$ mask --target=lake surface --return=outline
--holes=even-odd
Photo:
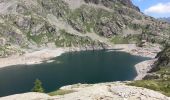
[[[76,52],[66,53],[56,58],[54,58],[55,61],[51,63],[45,63],[37,65],[26,65],[14,66],[1,69],[0,70],[0,96],[4,96],[18,93],[29,92],[32,88],[34,84],[33,85],[34,82],[37,78],[41,80],[46,91],[46,92],[50,92],[59,88],[62,86],[80,83],[92,83],[109,82],[118,81],[133,80],[137,74],[134,65],[142,61],[147,60],[150,58],[146,58],[137,56],[133,56],[127,53],[121,52],[111,51],[111,52],[100,50],[102,51],[88,51]]]

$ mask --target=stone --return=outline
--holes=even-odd
[[[4,46],[6,43],[6,42],[5,38],[0,38],[0,46]]]

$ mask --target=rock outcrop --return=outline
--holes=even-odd
[[[119,83],[108,83],[96,84],[92,85],[80,84],[69,86],[67,86],[60,89],[69,90],[74,90],[75,92],[68,94],[57,96],[49,96],[45,94],[37,93],[31,93],[19,94],[0,98],[0,100],[33,100],[170,100],[170,98],[165,96],[160,93],[147,89],[138,87],[128,86],[124,84],[126,83],[121,83],[117,82]]]
[[[169,68],[170,68],[170,48],[168,45],[164,50],[159,53],[158,54],[156,57],[158,59],[155,63],[153,69],[152,69],[150,74],[148,75],[152,75],[152,72],[156,72],[163,68],[166,68],[164,69]],[[167,74],[169,72],[167,69]],[[154,73],[153,74],[154,76]]]
[[[170,47],[166,47],[164,50],[157,55],[158,59],[158,63],[157,61],[156,66],[163,67],[170,67]]]

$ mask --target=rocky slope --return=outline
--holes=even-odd
[[[126,83],[106,83],[102,84],[89,85],[85,84],[80,84],[69,86],[63,87],[60,89],[67,91],[69,90],[70,92],[72,89],[72,93],[67,94],[58,96],[50,96],[45,94],[39,93],[31,93],[19,94],[11,96],[1,98],[1,100],[24,100],[22,99],[27,100],[170,100],[170,98],[167,97],[157,92],[150,90],[138,87],[128,86],[124,84]]]
[[[138,42],[144,39],[150,42],[164,43],[168,43],[169,35],[170,25],[164,22],[159,21],[151,17],[145,15],[141,13],[138,7],[134,6],[130,0],[67,0],[18,0],[0,0],[0,57],[5,57],[14,54],[22,54],[28,49],[37,49],[41,47],[47,47],[51,43],[55,44],[56,47],[98,47],[105,48],[112,45],[112,43],[133,43]],[[117,38],[121,38],[118,41]]]

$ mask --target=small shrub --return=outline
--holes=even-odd
[[[36,79],[34,83],[34,88],[33,86],[32,92],[38,92],[43,93],[44,91],[44,90],[42,86],[42,82],[38,79]]]
[[[60,90],[62,89],[52,92],[49,93],[50,96],[61,95],[63,95],[75,92],[76,91],[70,90]]]

